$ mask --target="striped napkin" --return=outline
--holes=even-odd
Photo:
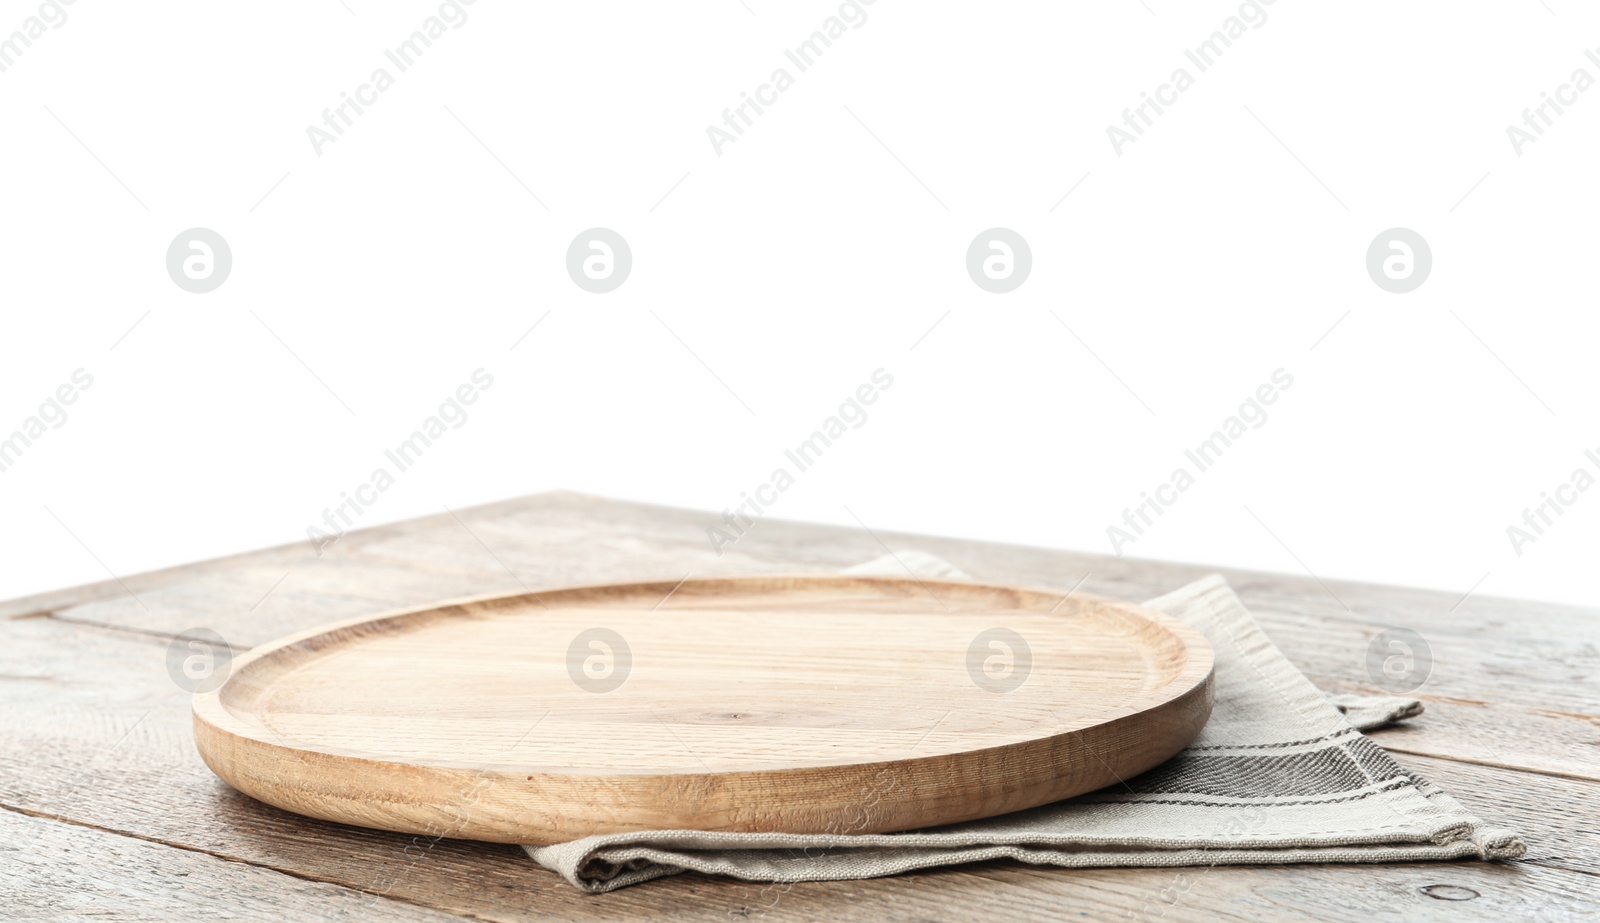
[[[1443,791],[1398,764],[1360,731],[1421,713],[1420,701],[1389,696],[1325,696],[1275,648],[1221,576],[1211,576],[1145,603],[1202,630],[1215,650],[1215,702],[1209,722],[1189,747],[1155,769],[1105,789],[1034,809],[942,828],[890,834],[768,834],[669,830],[600,835],[546,847],[524,847],[532,858],[586,892],[603,892],[686,871],[776,883],[869,878],[935,867],[1002,858],[1061,867],[1155,867],[1312,862],[1406,862],[1423,860],[1516,858],[1526,849],[1517,833],[1485,824]],[[905,552],[849,570],[855,573],[914,572],[919,576],[966,577],[947,563],[927,555]]]

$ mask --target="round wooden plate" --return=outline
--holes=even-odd
[[[847,576],[698,579],[575,587],[456,602],[320,628],[258,648],[238,660],[225,684],[194,699],[194,731],[199,752],[218,777],[252,797],[303,815],[405,833],[544,845],[592,834],[649,829],[850,833],[897,831],[971,820],[1040,805],[1118,782],[1164,761],[1191,741],[1211,712],[1212,649],[1199,632],[1152,609],[1096,597],[975,582]]]

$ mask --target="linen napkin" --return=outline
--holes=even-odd
[[[557,845],[523,847],[533,859],[587,892],[604,892],[689,870],[765,882],[859,879],[998,858],[1062,867],[1160,867],[1311,862],[1406,862],[1422,860],[1516,858],[1526,850],[1518,834],[1480,821],[1448,794],[1401,766],[1359,730],[1421,713],[1420,701],[1389,696],[1324,696],[1271,643],[1222,577],[1213,575],[1144,604],[1200,629],[1215,651],[1215,702],[1209,721],[1189,747],[1163,764],[1117,785],[1041,807],[978,821],[925,830],[884,834],[825,834],[739,833],[669,830],[597,835]],[[918,576],[965,577],[960,571],[930,555],[904,551],[847,571],[852,573],[913,572]]]

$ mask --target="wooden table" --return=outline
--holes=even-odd
[[[198,758],[191,739],[188,697],[169,677],[165,660],[173,635],[200,626],[219,632],[236,651],[320,623],[457,596],[570,583],[781,571],[831,572],[884,554],[884,547],[925,549],[980,577],[1070,588],[1136,600],[1163,593],[1213,569],[764,519],[719,558],[706,543],[709,514],[554,492],[349,534],[319,556],[304,543],[0,603],[0,916],[11,918],[318,920],[330,919],[507,920],[663,917],[701,920],[1166,919],[1592,919],[1600,908],[1600,610],[1445,594],[1241,571],[1224,572],[1279,646],[1323,689],[1373,692],[1364,667],[1368,642],[1385,627],[1406,626],[1424,634],[1435,658],[1422,718],[1373,737],[1486,819],[1522,831],[1530,845],[1526,860],[1508,863],[1066,870],[991,863],[869,881],[767,886],[686,874],[603,896],[586,897],[509,846],[419,839],[303,819],[252,801],[221,784]]]

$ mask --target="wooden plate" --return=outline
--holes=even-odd
[[[236,790],[287,810],[344,823],[415,834],[545,845],[591,834],[648,829],[860,833],[906,830],[994,816],[1097,789],[1151,768],[1191,742],[1209,714],[1213,696],[1211,647],[1197,631],[1158,612],[1102,598],[974,582],[847,576],[697,579],[578,587],[463,601],[324,627],[266,645],[237,660],[225,684],[194,699],[195,742],[208,765]]]

